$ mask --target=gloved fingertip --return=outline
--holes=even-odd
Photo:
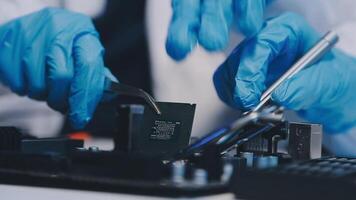
[[[166,42],[166,50],[169,56],[174,59],[178,61],[182,60],[193,50],[197,43],[197,30],[199,29],[200,21],[200,0],[173,0],[172,3],[173,16],[168,30],[168,34]]]
[[[92,118],[97,107],[103,95],[104,89],[104,75],[98,76],[94,76],[89,78],[91,84],[86,84],[88,83],[87,76],[88,74],[83,73],[77,76],[73,81],[71,88],[69,100],[69,117],[70,121],[74,128],[79,129],[84,128]],[[102,71],[92,72],[94,73],[101,74],[105,73]]]
[[[250,109],[256,106],[259,102],[259,100],[258,95],[254,94],[255,93],[251,92],[249,94],[242,96],[240,95],[242,94],[235,94],[234,96],[234,100],[236,104],[237,107],[241,109],[246,110]]]
[[[70,114],[69,119],[70,123],[73,128],[78,130],[81,129],[85,128],[88,123],[90,122],[91,118],[86,115],[74,114]]]
[[[271,95],[271,100],[280,105],[285,106],[286,102],[286,96],[288,88],[288,84],[287,82],[283,82],[279,87],[277,87]]]
[[[262,27],[264,22],[264,10],[266,5],[266,1],[264,0],[258,0],[254,1],[246,0],[241,0],[237,3],[235,3],[235,12],[237,16],[237,21],[239,29],[244,35],[249,36],[256,34]]]
[[[68,115],[68,118],[70,123],[73,128],[78,130],[81,129],[85,128],[85,127],[89,122],[91,119],[90,113],[91,113],[89,109],[90,109],[86,103],[85,96],[79,95],[74,95],[69,98],[69,103],[70,107]],[[82,92],[78,91],[78,94]]]
[[[170,57],[178,61],[182,60],[187,57],[188,54],[193,50],[197,43],[197,39],[196,35],[193,34],[195,33],[190,33],[187,31],[174,31],[172,30],[167,39],[166,44],[166,51]]]
[[[242,22],[238,22],[238,26],[240,31],[246,36],[252,36],[259,32],[261,29],[263,25],[262,18],[261,21],[257,20],[252,20],[249,22],[244,21]]]
[[[257,105],[259,102],[260,95],[261,97],[260,89],[256,87],[256,85],[254,83],[248,82],[241,80],[237,80],[236,83],[236,88],[233,96],[235,104],[242,109],[250,109]]]
[[[215,28],[214,30],[212,27],[209,28],[205,26],[205,29],[202,29],[199,33],[199,43],[207,50],[211,52],[216,51],[222,50],[227,46],[229,38],[228,32],[224,30]]]
[[[201,23],[199,33],[199,42],[206,50],[211,51],[216,51],[223,50],[227,46],[229,39],[229,35],[230,27],[232,23],[233,19],[233,10],[232,1],[230,0],[213,1],[203,1],[202,14],[201,19]]]

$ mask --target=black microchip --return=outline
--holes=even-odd
[[[151,140],[173,140],[178,136],[180,129],[181,122],[179,121],[172,121],[160,120],[156,120],[153,125],[151,133],[149,136]]]
[[[121,136],[116,143],[122,147],[114,147],[117,149],[140,154],[156,156],[162,156],[169,157],[188,145],[191,133],[196,104],[161,102],[156,102],[163,114],[157,115],[149,106],[145,106],[129,105],[124,106],[123,110],[119,111],[119,116],[118,121],[122,124],[118,134]]]

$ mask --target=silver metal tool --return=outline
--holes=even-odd
[[[272,92],[285,80],[290,78],[300,71],[301,70],[315,63],[316,62],[323,56],[337,43],[338,39],[338,35],[333,31],[329,31],[302,57],[286,72],[273,84],[263,93],[261,97],[260,102],[252,111],[257,111],[261,109],[268,101],[271,97]]]
[[[160,115],[161,113],[161,111],[156,103],[155,99],[153,97],[143,90],[142,89],[127,85],[115,82],[107,78],[105,80],[105,91],[108,92],[114,93],[118,95],[124,95],[138,97],[144,99],[147,104],[158,114]]]

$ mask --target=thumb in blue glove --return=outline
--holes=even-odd
[[[291,13],[288,13],[273,19],[269,20],[259,34],[239,45],[226,61],[219,68],[214,75],[214,81],[219,97],[233,107],[241,109],[249,109],[253,107],[258,103],[262,92],[284,72],[315,43],[317,42],[320,37],[307,23],[302,17]],[[356,86],[356,80],[352,77],[356,70],[356,63],[355,59],[338,50],[334,50],[329,53],[319,62],[303,70],[282,84],[272,95],[272,99],[281,105],[299,112],[302,116],[311,121],[318,123],[322,123],[327,131],[331,133],[343,131],[356,125],[356,113],[352,111],[356,108],[356,96],[353,91]]]
[[[171,57],[177,60],[182,60],[191,52],[198,42],[206,49],[209,51],[216,51],[221,50],[226,47],[229,39],[230,26],[235,18],[241,31],[248,36],[255,34],[262,27],[263,21],[263,15],[266,2],[265,0],[189,0],[172,0],[173,15],[169,29],[166,44],[166,50]]]
[[[83,128],[90,120],[103,93],[104,81],[106,76],[113,78],[108,69],[104,67],[103,58],[104,50],[98,38],[98,34],[93,25],[90,18],[83,15],[59,9],[50,8],[19,18],[0,27],[0,80],[7,85],[15,92],[21,95],[27,95],[34,99],[47,101],[48,105],[54,109],[63,112],[68,112],[69,118],[72,124],[76,128]]]

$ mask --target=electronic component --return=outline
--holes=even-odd
[[[21,152],[29,154],[67,154],[71,152],[72,152],[78,148],[83,148],[84,142],[83,140],[74,140],[67,138],[49,138],[45,139],[26,139],[21,141]]]
[[[321,157],[322,141],[322,126],[318,124],[295,123],[289,123],[289,139],[288,152],[292,157],[293,159],[298,160],[306,160],[319,158]]]
[[[117,119],[118,123],[117,137],[115,137],[115,149],[120,151],[151,156],[159,156],[170,157],[179,150],[186,147],[189,142],[194,116],[195,110],[195,104],[174,103],[162,102],[155,103],[160,107],[162,113],[158,116],[155,112],[143,105],[123,105],[118,108],[118,115]]]
[[[242,117],[227,126],[212,132],[208,134],[186,148],[177,153],[172,160],[177,159],[189,158],[191,156],[197,153],[203,153],[210,154],[213,152],[218,155],[229,151],[234,148],[239,147],[257,137],[271,130],[279,124],[283,122],[282,109],[276,106],[268,106],[259,112],[252,112],[242,115]]]
[[[293,160],[307,160],[319,158],[321,157],[322,143],[322,126],[318,124],[314,124],[291,122],[284,122],[286,123],[281,123],[272,129],[258,136],[242,145],[239,149],[242,153],[241,155],[248,154],[251,152],[254,152],[261,155],[277,155],[281,153],[288,153],[288,156]],[[287,147],[283,149],[279,148],[278,147],[279,142],[287,143]]]
[[[144,142],[170,141],[170,136],[158,136],[154,131],[155,127],[167,125],[160,123],[163,119],[171,123],[179,116],[181,120],[192,117],[193,113],[187,114],[194,111],[194,105],[162,103],[160,107],[165,115],[156,115],[153,110],[144,108],[146,106],[134,105],[121,107],[117,115],[127,119],[130,125],[120,131],[128,130],[131,135],[124,135],[127,139],[131,137],[131,143],[125,143],[128,151],[117,149],[113,151],[101,151],[94,147],[87,149],[81,148],[82,144],[70,145],[70,141],[62,138],[53,139],[19,139],[23,151],[14,150],[0,151],[0,184],[30,185],[35,186],[128,193],[175,197],[186,197],[234,192],[238,198],[251,199],[284,199],[279,197],[307,197],[321,193],[323,188],[332,193],[332,198],[341,191],[339,186],[335,194],[331,184],[335,181],[343,187],[349,195],[354,190],[355,160],[343,158],[334,158],[311,160],[301,162],[284,158],[277,149],[271,153],[270,143],[279,139],[303,141],[291,135],[311,135],[321,130],[321,126],[308,124],[292,123],[279,123],[266,129],[266,124],[251,124],[240,131],[241,138],[236,140],[237,147],[229,148],[229,152],[222,152],[218,149],[208,148],[183,160],[172,162],[166,162],[160,157],[151,157],[155,154],[144,154],[140,152],[145,148],[152,148]],[[263,142],[261,148],[253,146],[260,151],[244,152],[242,146],[251,147],[248,143],[253,141],[253,136],[261,136],[267,143]],[[173,106],[178,106],[174,109],[181,108],[182,114],[172,116],[167,112]],[[178,151],[176,145],[181,144],[173,135],[171,143],[174,148],[168,149]],[[143,148],[139,149],[133,138],[141,136]],[[158,131],[167,131],[171,135],[176,133],[170,125]],[[187,128],[183,140],[187,145],[191,126]],[[165,151],[166,146],[162,145],[160,150]],[[180,132],[185,127],[181,126],[178,130]],[[133,126],[138,122],[141,126]],[[308,185],[308,189],[301,186]],[[309,136],[307,141],[314,136]],[[295,195],[297,189],[299,195]],[[159,123],[155,123],[158,119]]]

